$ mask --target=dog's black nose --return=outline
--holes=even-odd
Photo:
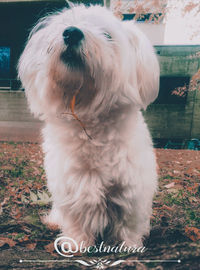
[[[83,32],[78,28],[76,27],[68,27],[63,33],[63,37],[65,44],[71,46],[78,45],[81,40],[83,40],[84,36]]]

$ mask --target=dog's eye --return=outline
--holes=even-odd
[[[111,35],[107,32],[105,32],[103,33],[105,37],[109,40],[113,39],[112,38]]]

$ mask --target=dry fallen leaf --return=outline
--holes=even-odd
[[[188,197],[188,199],[190,203],[197,202],[198,201],[197,198],[193,197]]]
[[[173,182],[164,186],[165,188],[169,189],[173,187],[174,187],[175,183]]]
[[[193,241],[195,241],[200,240],[200,229],[199,229],[195,227],[187,227],[189,226],[185,227],[185,232],[186,236],[192,240]]]
[[[32,202],[33,203],[37,203],[38,199],[36,194],[31,191],[30,192],[30,199]]]
[[[12,247],[16,245],[16,242],[9,238],[4,237],[0,237],[0,247],[5,246],[3,245],[7,244],[10,246],[8,247]]]
[[[37,194],[40,200],[39,202],[41,203],[48,204],[51,200],[51,199],[47,192],[43,191],[42,192],[38,191]]]
[[[32,250],[34,250],[37,244],[38,243],[30,243],[26,245],[27,249]]]
[[[164,205],[163,204],[162,209],[172,211],[173,209],[173,208],[166,205]]]
[[[55,248],[54,247],[54,243],[51,243],[49,244],[45,246],[44,245],[45,250],[51,254],[52,256],[56,256],[55,252],[54,254]]]

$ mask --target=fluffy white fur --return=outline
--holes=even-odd
[[[19,76],[25,89],[31,111],[46,122],[43,130],[45,161],[45,166],[48,182],[48,187],[52,195],[53,206],[48,218],[50,222],[58,225],[64,235],[71,237],[79,243],[84,240],[87,245],[93,245],[99,235],[106,241],[110,243],[125,241],[128,246],[135,244],[141,245],[142,237],[149,233],[152,208],[152,199],[157,186],[156,162],[150,135],[140,110],[144,108],[157,97],[159,85],[159,66],[153,49],[146,37],[139,30],[133,22],[122,22],[113,16],[111,12],[100,6],[92,6],[87,8],[82,5],[72,7],[42,19],[35,27],[31,33],[24,51],[19,62]],[[73,67],[60,56],[67,50],[62,34],[69,26],[75,26],[83,32],[84,38],[74,50],[82,65]],[[86,135],[80,124],[71,114],[70,101],[77,90],[79,91],[76,99],[75,112],[84,125],[92,140]]]

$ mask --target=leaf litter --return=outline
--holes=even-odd
[[[16,246],[21,246],[25,247],[29,250],[44,249],[51,254],[55,255],[52,244],[59,232],[55,227],[53,230],[42,223],[43,217],[49,210],[51,206],[51,197],[47,190],[45,173],[43,167],[43,156],[41,148],[38,144],[30,143],[16,143],[0,142],[0,210],[1,223],[0,244],[1,248],[12,248]],[[151,221],[152,227],[152,241],[154,241],[153,237],[160,239],[161,236],[160,231],[164,235],[168,232],[178,232],[176,235],[183,237],[186,241],[196,243],[200,240],[200,232],[198,228],[200,223],[200,214],[199,210],[200,198],[200,151],[180,150],[172,150],[156,149],[157,161],[159,169],[159,188],[154,200],[152,217]]]

